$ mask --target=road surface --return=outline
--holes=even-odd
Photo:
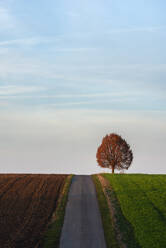
[[[60,248],[106,248],[103,230],[100,213],[99,211],[97,199],[94,185],[92,180],[90,176],[84,176],[77,175],[79,176],[74,176],[72,182],[69,193],[64,222],[60,242]]]

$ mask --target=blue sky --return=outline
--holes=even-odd
[[[165,127],[166,121],[166,51],[165,47],[166,41],[166,4],[164,0],[142,0],[138,1],[106,0],[79,1],[73,0],[49,1],[39,0],[34,1],[8,0],[0,0],[0,114],[1,126],[0,137],[2,141],[0,154],[1,168],[1,172],[22,172],[26,171],[92,173],[98,171],[95,159],[95,151],[105,133],[116,132],[121,134],[134,146],[136,157],[130,172],[137,172],[166,173],[163,147],[166,143]],[[140,142],[145,137],[145,148],[141,150]],[[160,161],[160,170],[155,166]],[[40,153],[42,145],[45,152]],[[59,156],[65,151],[65,156]],[[79,160],[84,157],[83,162]]]

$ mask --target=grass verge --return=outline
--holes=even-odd
[[[120,205],[121,210],[125,218],[128,222],[133,227],[134,233],[136,239],[139,243],[142,248],[162,248],[166,247],[166,192],[166,175],[142,175],[132,174],[116,175],[102,174],[110,183],[115,193],[117,198]]]
[[[103,225],[104,230],[104,234],[107,246],[107,248],[119,248],[115,235],[115,231],[113,227],[113,223],[111,217],[109,208],[107,202],[106,198],[103,191],[102,186],[96,175],[92,175],[92,177],[96,190],[99,206],[100,211]]]
[[[136,239],[133,227],[131,224],[124,215],[122,211],[121,206],[115,192],[107,180],[108,184],[108,186],[104,188],[106,195],[108,200],[111,205],[111,210],[113,217],[113,224],[118,242],[120,247],[135,248],[140,248],[140,246],[137,240]]]
[[[58,248],[59,246],[60,237],[63,224],[64,221],[65,209],[67,203],[68,195],[69,190],[73,175],[69,175],[67,178],[65,183],[60,197],[58,201],[57,207],[54,214],[51,222],[48,226],[48,229],[45,235],[43,243],[42,248]]]

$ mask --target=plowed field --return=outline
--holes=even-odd
[[[40,242],[47,227],[47,225],[52,215],[56,208],[57,201],[64,184],[67,175],[46,175],[24,174],[9,174],[11,175],[0,174],[0,248],[37,248]]]

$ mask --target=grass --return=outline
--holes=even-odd
[[[92,175],[92,178],[96,188],[97,195],[99,206],[100,211],[103,225],[104,230],[104,234],[107,246],[107,248],[119,248],[115,235],[115,231],[113,227],[111,218],[110,211],[108,206],[107,201],[104,194],[101,184],[96,175]]]
[[[125,244],[127,248],[140,248],[140,246],[135,236],[133,228],[129,221],[125,218],[121,209],[121,207],[117,197],[116,194],[112,188],[108,188],[106,191],[108,197],[111,202],[112,207],[113,205],[114,211],[114,224],[116,235],[117,238],[120,232],[121,237],[120,241],[118,238],[119,246],[121,247],[123,243],[124,246]]]
[[[55,212],[53,218],[52,222],[48,227],[48,229],[45,235],[43,243],[42,248],[55,248],[59,247],[59,245],[60,237],[64,219],[65,212],[65,208],[67,203],[68,195],[68,193],[70,186],[72,178],[72,175],[71,175],[69,176],[68,176],[64,185],[64,187]]]
[[[117,175],[103,174],[103,175],[110,183],[115,193],[120,205],[122,213],[124,217],[131,225],[133,229],[136,239],[139,243],[140,247],[145,248],[162,248],[166,247],[166,175],[148,175],[130,174],[126,175],[121,174]]]

